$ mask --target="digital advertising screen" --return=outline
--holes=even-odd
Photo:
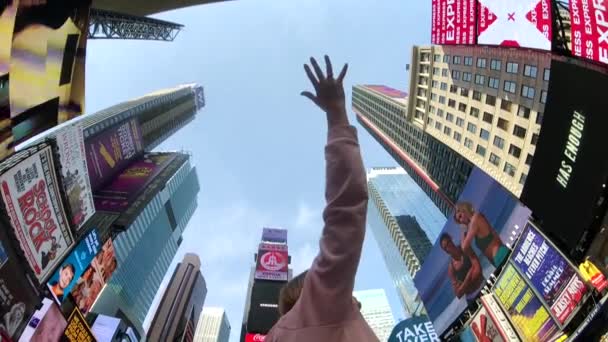
[[[67,325],[63,334],[63,340],[69,342],[95,342],[97,341],[90,328],[86,320],[81,312],[75,307],[67,321]]]
[[[406,319],[396,324],[388,338],[388,342],[420,341],[436,342],[440,341],[438,334],[436,333],[432,323],[429,320],[427,316],[418,316]]]
[[[487,279],[496,269],[505,263],[511,252],[510,246],[525,225],[530,215],[530,210],[520,204],[518,200],[492,178],[478,168],[474,168],[454,208],[454,212],[445,225],[440,235],[414,280],[429,317],[438,333],[442,334],[469,305],[477,299]]]
[[[602,63],[608,64],[608,7],[605,2],[600,1],[580,0],[569,0],[571,40],[571,52],[575,56]]]
[[[247,332],[252,333],[267,334],[269,331],[279,319],[278,302],[279,294],[282,287],[286,282],[256,280],[253,285],[251,293],[251,302],[247,322]]]
[[[431,40],[433,44],[446,45],[472,45],[476,43],[476,8],[477,0],[432,0],[432,17]]]
[[[529,48],[550,51],[552,39],[552,27],[551,0],[515,0],[511,1],[495,0],[479,0],[477,23],[477,43],[481,45],[495,45],[500,46]]]
[[[283,244],[261,243],[258,252],[258,257],[254,279],[277,281],[288,281],[288,265],[289,261],[287,244]]]
[[[30,320],[26,329],[19,339],[19,342],[41,342],[60,341],[65,329],[67,326],[67,322],[62,313],[58,305],[51,299],[45,298],[43,300],[41,309],[36,311]]]
[[[287,242],[287,231],[286,229],[278,228],[269,228],[265,227],[264,229],[263,227],[262,240],[263,242],[267,242],[280,243],[286,244]]]
[[[478,311],[474,314],[472,319],[467,324],[460,336],[461,342],[517,342],[521,341],[516,332],[509,322],[505,314],[492,294],[481,297],[482,305]]]

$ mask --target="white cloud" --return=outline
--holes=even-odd
[[[311,208],[307,203],[300,203],[297,214],[294,228],[298,229],[309,228],[313,224],[317,224],[320,220],[321,216],[320,212],[316,210]]]

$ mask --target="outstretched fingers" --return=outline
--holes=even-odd
[[[313,59],[311,56],[310,61],[315,71],[317,78],[319,81],[319,83],[321,83],[325,81],[325,76],[324,76],[322,71],[317,62],[314,58]]]
[[[340,73],[337,79],[338,83],[342,83],[345,76],[347,72],[348,68],[348,64],[345,64]]]
[[[327,79],[333,79],[333,70],[332,65],[330,59],[327,55],[324,56],[326,64],[326,69]]]
[[[314,75],[309,66],[305,64],[304,67],[305,71],[315,90],[316,91],[318,92],[319,84],[319,82]]]
[[[319,105],[317,98],[311,92],[305,91],[300,94],[305,97],[306,97],[312,101],[314,103],[318,105]]]

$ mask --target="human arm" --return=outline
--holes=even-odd
[[[463,252],[469,257],[471,263],[471,267],[462,283],[460,285],[457,292],[461,293],[461,296],[465,294],[470,290],[471,286],[477,287],[474,285],[479,281],[481,274],[481,268],[480,263],[478,258],[471,249]]]
[[[461,296],[463,295],[459,294],[458,290],[460,286],[460,283],[456,278],[454,274],[454,270],[452,262],[451,261],[448,267],[448,276],[450,279],[451,284],[456,294],[457,298],[463,297]]]
[[[479,229],[477,222],[474,218],[471,218],[471,220],[468,225],[468,226],[464,232],[463,231],[463,236],[461,241],[461,246],[463,250],[467,250],[471,249],[472,244],[475,237],[478,233]]]

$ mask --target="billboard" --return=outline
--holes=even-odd
[[[279,293],[282,287],[287,282],[282,282],[258,280],[253,283],[251,293],[251,297],[249,313],[247,317],[247,332],[254,333],[267,334],[269,331],[279,319],[278,304]]]
[[[83,240],[81,240],[51,277],[47,283],[48,288],[55,299],[60,305],[71,291],[76,282],[87,268],[99,251],[100,245],[100,241],[96,230],[92,230]]]
[[[561,253],[530,224],[528,224],[512,254],[512,262],[527,279],[530,284],[550,308],[555,319],[563,326],[572,316],[588,290],[576,270]]]
[[[487,277],[505,262],[510,253],[510,244],[527,222],[531,211],[523,206],[505,189],[493,179],[478,168],[474,168],[455,206],[453,215],[449,218],[433,248],[427,256],[421,269],[416,275],[414,281],[429,317],[438,333],[442,334],[459,315],[478,297]]]
[[[108,240],[102,247],[100,252],[96,256],[72,289],[71,295],[76,305],[83,314],[87,314],[103,288],[110,278],[117,267],[117,263],[113,246],[112,240]]]
[[[527,341],[537,342],[548,341],[553,335],[559,331],[558,326],[533,290],[527,284],[523,277],[519,274],[511,263],[508,263],[499,277],[495,285],[493,290],[498,300],[510,317],[512,323],[519,332],[519,335]]]
[[[432,0],[432,23],[431,40],[432,44],[447,45],[472,45],[476,43],[476,17],[475,13],[477,0]]]
[[[388,342],[424,341],[433,342],[439,342],[440,340],[432,324],[429,320],[427,316],[417,316],[399,322],[393,329],[388,339]]]
[[[583,238],[597,213],[595,211],[608,176],[608,155],[599,146],[605,146],[605,129],[608,125],[608,115],[604,114],[608,106],[608,99],[603,88],[597,85],[608,84],[608,75],[603,74],[571,64],[553,60],[551,67],[551,78],[543,123],[531,168],[520,198],[533,212],[543,232],[565,252],[572,255],[579,244],[584,242]],[[571,85],[574,79],[578,80],[575,87]]]
[[[574,56],[585,58],[594,61],[608,64],[608,37],[606,33],[608,30],[608,8],[605,2],[598,1],[578,0],[569,0],[570,20],[571,28],[571,51]]]
[[[73,240],[62,205],[52,153],[50,145],[43,144],[29,149],[19,154],[17,163],[0,176],[1,195],[10,220],[13,231],[30,266],[40,283],[47,279],[73,244]],[[21,160],[20,155],[29,155],[25,158]]]
[[[407,93],[384,85],[366,85],[365,87],[375,91],[392,98],[403,98],[407,97]]]
[[[81,313],[76,307],[69,316],[67,323],[67,325],[63,334],[63,340],[70,342],[95,342],[96,340],[86,320]]]
[[[15,146],[43,131],[82,114],[84,110],[84,84],[86,39],[88,30],[88,17],[90,2],[70,1],[39,1],[13,0],[0,2],[0,119],[2,123],[0,131],[0,160],[13,153]]]
[[[95,205],[96,209],[102,211],[120,213],[126,210],[133,201],[145,188],[148,183],[157,176],[170,163],[175,159],[176,153],[146,153],[139,159],[134,161],[117,175],[109,185],[103,187],[94,193]]]
[[[29,322],[28,325],[19,339],[19,342],[38,342],[59,341],[67,325],[67,322],[58,306],[50,299],[44,298],[42,302],[42,307],[34,313]]]
[[[105,130],[100,133],[85,140],[86,155],[89,174],[92,190],[96,191],[131,163],[131,161],[141,154],[143,150],[143,140],[141,130],[136,118],[119,123]]]
[[[287,242],[287,231],[286,229],[276,228],[263,228],[262,239],[263,242],[267,242],[282,243],[286,244]]]
[[[70,215],[70,222],[75,231],[80,230],[84,224],[95,212],[92,193],[87,166],[82,124],[74,124],[58,131],[55,136],[61,167],[61,174],[63,187],[67,198],[67,209]]]
[[[266,337],[267,336],[262,334],[256,333],[246,333],[245,336],[245,342],[264,342]]]
[[[286,244],[259,243],[258,258],[254,278],[262,280],[287,281],[288,275],[288,249]]]
[[[462,342],[510,342],[521,341],[502,310],[500,306],[492,294],[481,297],[482,305],[478,311],[468,323],[466,327],[460,336]]]
[[[517,0],[513,1],[491,0],[479,0],[477,23],[478,34],[477,43],[481,45],[493,45],[528,48],[550,51],[552,39],[552,25],[551,0]]]

